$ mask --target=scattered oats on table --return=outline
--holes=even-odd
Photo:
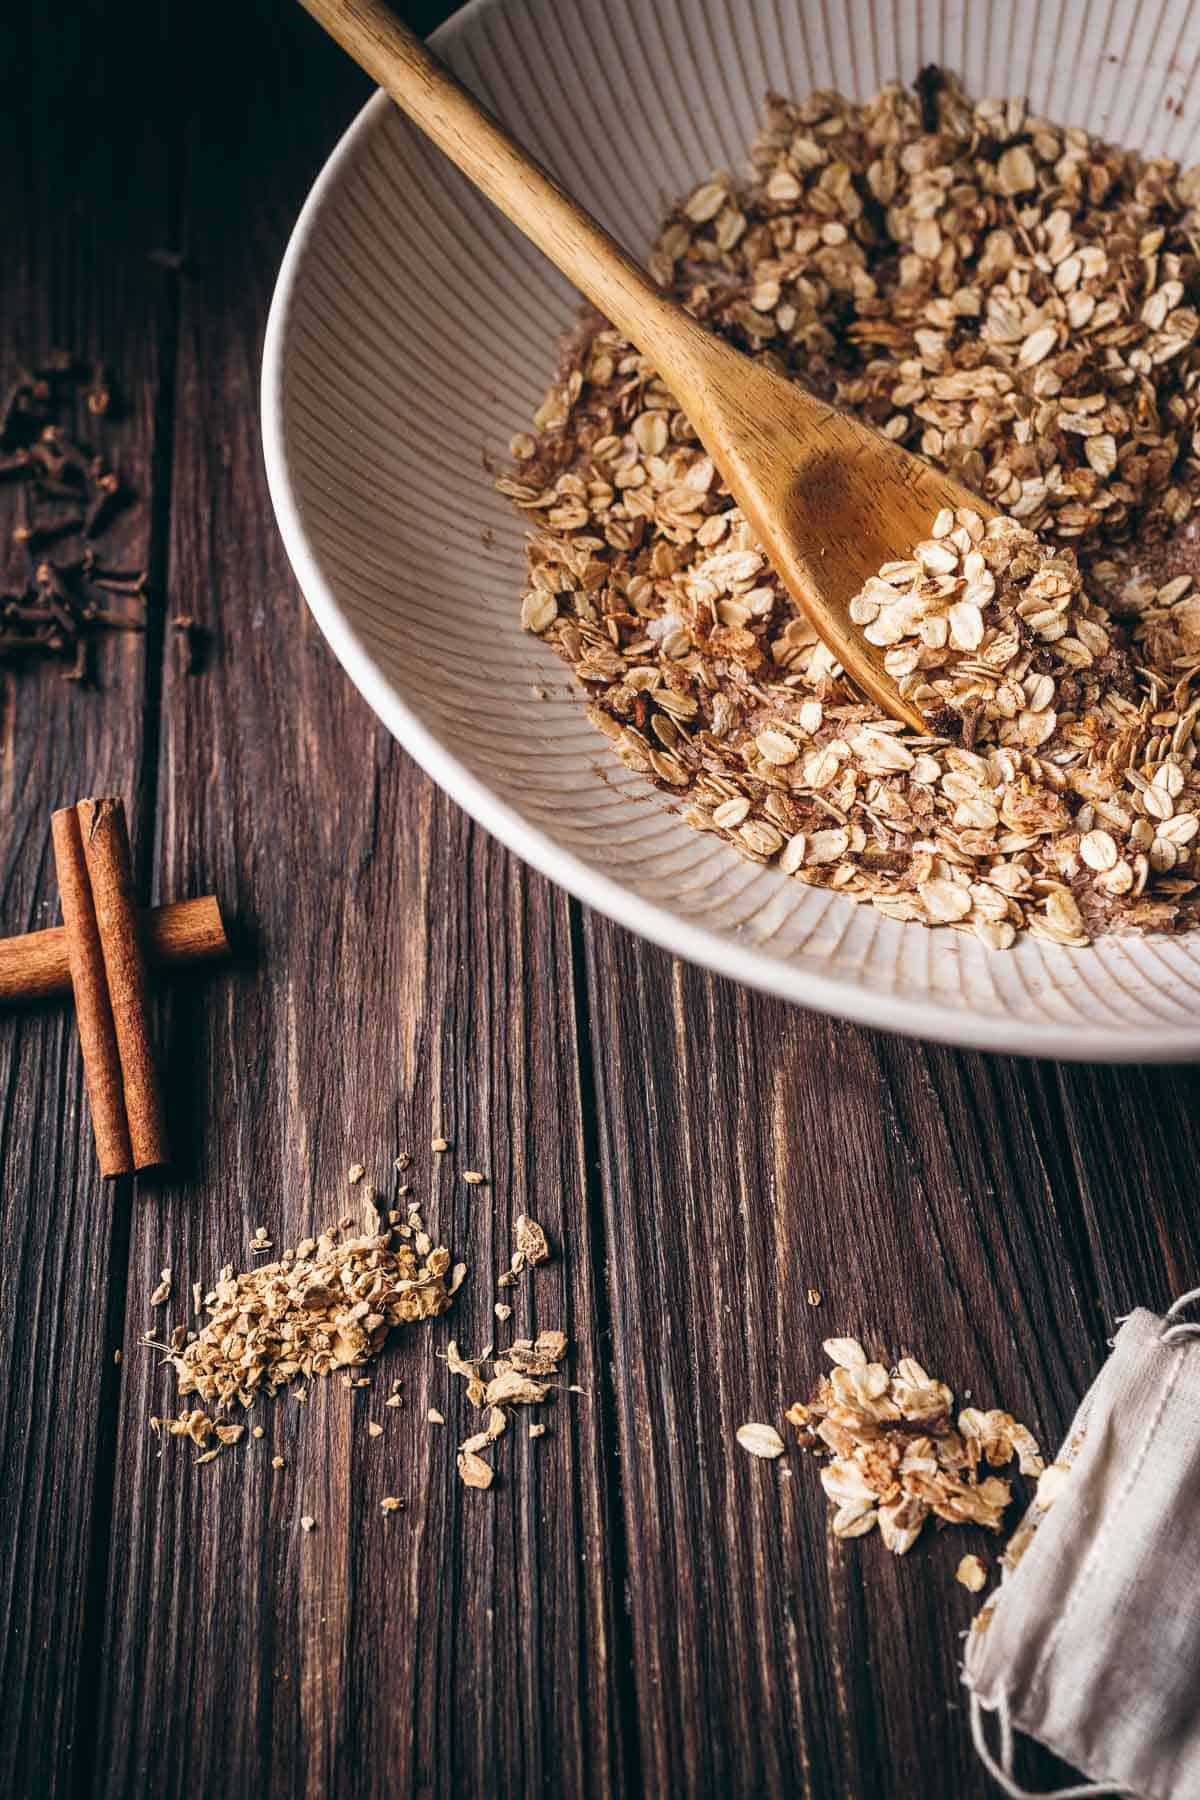
[[[746,182],[716,175],[669,213],[649,262],[656,281],[724,335],[952,471],[1022,532],[1005,570],[962,520],[933,521],[923,557],[902,544],[861,607],[900,680],[939,699],[926,738],[913,737],[859,698],[783,591],[690,427],[646,359],[593,313],[564,345],[559,373],[499,485],[531,524],[522,621],[570,664],[620,762],[677,800],[688,823],[805,885],[835,889],[892,917],[969,932],[1001,950],[1023,930],[1071,946],[1111,929],[1180,929],[1197,921],[1199,782],[1193,737],[1200,710],[1200,459],[1192,448],[1200,403],[1195,227],[1200,171],[1110,148],[1079,130],[1028,115],[1021,100],[970,101],[948,74],[932,94],[937,130],[925,131],[920,100],[894,83],[861,105],[826,91],[796,103],[771,95]]]
[[[783,1455],[786,1449],[783,1439],[774,1427],[760,1423],[746,1423],[739,1427],[736,1434],[737,1441],[740,1447],[752,1455],[766,1459],[773,1459]]]
[[[987,1581],[987,1570],[978,1555],[968,1554],[961,1559],[956,1570],[956,1580],[973,1593],[981,1592]]]
[[[1037,1478],[1045,1468],[1033,1434],[1006,1412],[963,1408],[953,1420],[954,1394],[912,1358],[902,1358],[893,1370],[869,1360],[860,1342],[850,1338],[830,1338],[823,1346],[834,1367],[808,1403],[791,1406],[786,1417],[799,1430],[802,1446],[830,1453],[819,1477],[835,1510],[831,1528],[838,1538],[858,1537],[878,1526],[886,1547],[897,1555],[908,1552],[930,1515],[953,1525],[977,1524],[999,1533],[1011,1496],[1011,1481],[979,1471],[1005,1467],[1016,1457],[1020,1474]]]

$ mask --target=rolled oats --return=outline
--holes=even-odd
[[[786,1419],[800,1431],[802,1446],[829,1453],[819,1478],[834,1509],[831,1529],[838,1538],[862,1536],[877,1526],[888,1550],[903,1555],[912,1547],[930,1515],[950,1524],[977,1524],[999,1533],[1011,1495],[1011,1482],[981,1470],[1005,1467],[1016,1457],[1021,1474],[1037,1478],[1045,1469],[1033,1435],[1008,1413],[965,1408],[953,1419],[953,1393],[912,1358],[902,1358],[892,1370],[870,1359],[857,1339],[831,1338],[823,1346],[834,1367],[808,1403],[791,1406]],[[780,1455],[786,1446],[770,1426],[747,1426],[737,1435],[746,1449],[743,1432],[763,1435],[759,1455]],[[979,1560],[967,1557],[960,1566],[959,1580],[965,1568]]]
[[[921,545],[902,545],[855,601],[854,617],[931,720],[927,737],[913,737],[861,700],[781,587],[697,438],[646,359],[594,314],[568,343],[559,376],[499,485],[532,524],[523,620],[570,662],[589,699],[589,715],[624,765],[675,796],[692,827],[719,836],[743,859],[871,904],[888,917],[965,931],[1002,950],[1023,930],[1054,944],[1079,945],[1109,928],[1180,929],[1195,918],[1198,818],[1193,734],[1200,711],[1200,539],[1200,466],[1191,444],[1200,409],[1200,315],[1191,302],[1198,267],[1190,209],[1200,196],[1198,173],[1115,149],[1000,100],[970,102],[950,75],[921,98],[893,84],[861,105],[825,91],[795,103],[771,95],[746,184],[715,176],[670,213],[649,262],[656,280],[717,331],[951,471],[1005,516],[997,528],[975,513],[937,516]]]
[[[752,1455],[766,1459],[773,1459],[783,1455],[786,1447],[778,1431],[770,1425],[759,1423],[747,1423],[738,1428],[736,1438],[740,1447]]]

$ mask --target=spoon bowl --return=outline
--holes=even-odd
[[[885,562],[905,556],[925,536],[940,509],[970,507],[986,519],[995,511],[956,480],[854,419],[817,399],[795,382],[715,339],[705,345],[694,369],[677,369],[675,391],[789,593],[858,687],[880,706],[921,733],[930,728],[920,712],[900,696],[877,647],[870,644],[849,616],[850,601]]]

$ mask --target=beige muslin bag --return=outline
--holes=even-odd
[[[1198,1290],[1181,1298],[1163,1319],[1140,1309],[1124,1320],[1107,1362],[1077,1413],[1057,1460],[1040,1480],[1038,1496],[1010,1544],[1006,1574],[969,1633],[964,1663],[976,1749],[1002,1789],[1014,1797],[1028,1794],[1013,1778],[1014,1732],[1026,1733],[1088,1774],[1088,1784],[1057,1790],[1058,1798],[1124,1793],[1145,1800],[1200,1800],[1200,1325],[1177,1322],[1181,1308],[1200,1297]]]

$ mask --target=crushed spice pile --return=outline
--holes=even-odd
[[[1022,100],[970,102],[952,76],[927,70],[915,95],[894,84],[861,105],[826,91],[797,104],[772,95],[746,183],[719,173],[670,213],[649,263],[656,281],[720,333],[954,473],[1024,532],[995,591],[978,592],[997,541],[962,549],[962,565],[913,577],[965,583],[939,615],[925,620],[874,590],[897,679],[938,697],[927,738],[908,736],[857,695],[780,585],[691,428],[645,358],[594,314],[564,347],[560,371],[499,485],[533,523],[521,620],[566,659],[589,696],[589,715],[624,764],[680,801],[687,822],[806,885],[835,889],[895,917],[970,931],[1002,949],[1024,928],[1058,943],[1081,944],[1110,929],[1178,930],[1197,922],[1193,689],[1200,664],[1200,464],[1192,439],[1200,409],[1200,272],[1194,216],[1200,177],[1029,115]]]
[[[547,1399],[569,1344],[564,1332],[553,1330],[540,1332],[536,1340],[519,1339],[493,1360],[491,1377],[485,1379],[482,1371],[489,1353],[477,1358],[464,1358],[453,1341],[448,1347],[447,1364],[451,1373],[467,1380],[467,1398],[477,1407],[489,1409],[487,1428],[466,1438],[459,1446],[457,1468],[464,1485],[484,1490],[491,1486],[496,1470],[479,1454],[503,1435],[509,1421],[504,1407],[540,1405]],[[530,1436],[542,1436],[545,1426],[538,1421],[530,1426]]]
[[[377,1358],[390,1331],[399,1324],[437,1317],[446,1311],[466,1272],[463,1264],[452,1266],[448,1249],[433,1246],[416,1208],[410,1209],[407,1223],[385,1226],[367,1197],[367,1231],[351,1234],[348,1221],[301,1242],[275,1262],[238,1273],[228,1264],[210,1291],[193,1290],[194,1310],[208,1315],[197,1330],[178,1324],[163,1342],[147,1335],[142,1342],[159,1350],[175,1373],[177,1397],[202,1402],[172,1418],[152,1417],[152,1428],[174,1436],[186,1436],[204,1450],[203,1462],[244,1437],[245,1425],[221,1416],[250,1408],[260,1396],[272,1397],[291,1384],[343,1370],[352,1386],[364,1379],[350,1374]]]
[[[1037,1478],[1046,1468],[1032,1433],[1005,1411],[963,1408],[953,1420],[954,1393],[911,1358],[902,1358],[893,1371],[869,1359],[860,1342],[851,1338],[831,1338],[822,1345],[834,1367],[808,1403],[793,1405],[785,1416],[799,1430],[801,1447],[830,1453],[819,1478],[835,1510],[831,1528],[838,1538],[860,1537],[877,1527],[887,1548],[898,1556],[908,1553],[930,1516],[952,1525],[979,1525],[998,1534],[1012,1496],[1011,1481],[981,1470],[1006,1468],[1015,1457],[1021,1475]],[[738,1430],[738,1443],[759,1457],[783,1456],[787,1446],[770,1425],[747,1425]],[[975,1592],[981,1584],[976,1558],[964,1558],[957,1577]]]
[[[445,1355],[450,1374],[464,1378],[469,1403],[489,1411],[488,1426],[460,1442],[456,1467],[465,1486],[485,1490],[491,1487],[496,1469],[481,1455],[507,1430],[508,1416],[504,1407],[541,1405],[549,1396],[569,1341],[561,1330],[543,1330],[535,1340],[519,1339],[492,1360],[492,1374],[485,1378],[483,1370],[492,1353],[490,1345],[479,1357],[466,1358],[452,1340]],[[498,1275],[497,1284],[501,1289],[514,1286],[520,1274],[551,1259],[550,1243],[542,1226],[528,1214],[520,1214],[514,1225],[514,1251],[509,1267]],[[511,1317],[512,1307],[502,1301],[494,1305],[495,1316],[503,1322]],[[535,1420],[529,1427],[530,1438],[542,1437],[546,1428],[544,1422]],[[431,1422],[444,1423],[443,1414],[431,1412]]]

